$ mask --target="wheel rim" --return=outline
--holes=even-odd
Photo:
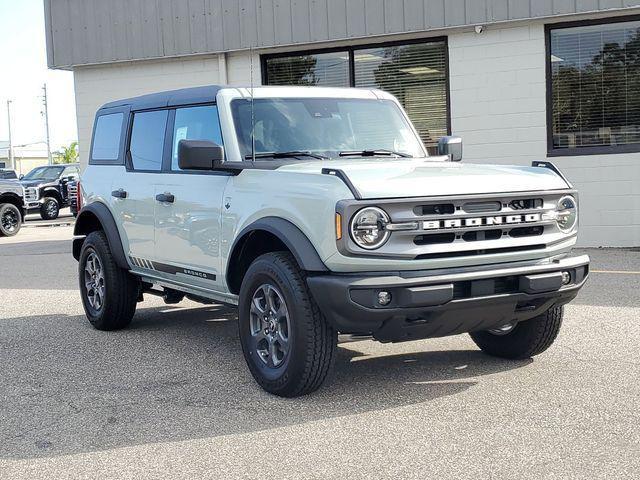
[[[508,334],[512,332],[514,329],[516,325],[515,323],[509,323],[495,329],[491,329],[487,331],[494,335],[499,336],[503,336]]]
[[[56,214],[57,210],[57,205],[55,201],[51,200],[47,202],[45,209],[47,213],[49,216],[53,216]]]
[[[251,301],[250,314],[250,331],[253,342],[253,348],[261,362],[269,368],[277,368],[283,363],[287,356],[290,348],[290,320],[286,304],[280,291],[274,286],[270,284],[262,284],[254,293]]]
[[[101,310],[104,304],[106,286],[105,288],[104,270],[101,261],[95,252],[90,252],[86,259],[84,271],[84,278],[86,290],[86,295],[90,306],[97,311]]]
[[[2,215],[1,221],[2,227],[5,232],[12,233],[16,231],[19,225],[19,214],[12,209],[7,209]]]

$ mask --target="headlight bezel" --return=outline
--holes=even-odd
[[[559,229],[562,233],[569,234],[577,231],[579,215],[578,204],[577,198],[573,195],[567,194],[569,195],[564,195],[558,200],[556,208],[556,223]],[[562,226],[561,221],[565,218],[567,214],[563,214],[563,212],[569,212],[573,211],[573,213],[569,213],[568,216],[574,216],[570,226]],[[562,206],[565,201],[570,201],[573,205],[572,207]]]
[[[388,242],[391,232],[385,228],[391,221],[389,214],[381,208],[374,206],[368,206],[360,209],[354,213],[349,222],[349,234],[351,239],[358,247],[368,251],[376,250],[385,245]],[[380,240],[374,244],[367,244],[359,240],[356,234],[356,220],[369,210],[377,214],[379,221],[376,222],[378,232],[381,232]]]

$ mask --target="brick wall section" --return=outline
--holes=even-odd
[[[450,59],[452,127],[454,134],[464,137],[465,162],[531,165],[531,160],[547,160],[545,49],[544,26],[541,22],[513,28],[490,28],[480,35],[473,32],[449,36]],[[580,244],[584,246],[640,246],[640,154],[564,157],[550,159],[562,170],[580,191],[581,221]]]

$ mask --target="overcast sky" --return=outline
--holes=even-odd
[[[43,0],[0,0],[0,60],[3,64],[0,68],[0,140],[8,140],[6,100],[12,100],[12,135],[14,145],[40,141],[45,139],[44,118],[41,114],[42,108],[42,85],[47,82],[49,102],[49,118],[52,150],[57,150],[61,145],[66,145],[77,139],[74,96],[73,75],[70,71],[47,70]]]

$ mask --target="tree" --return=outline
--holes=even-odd
[[[73,163],[77,162],[78,156],[78,142],[74,141],[67,147],[62,147],[59,151],[53,152],[54,158],[54,163],[59,164],[66,164]]]

